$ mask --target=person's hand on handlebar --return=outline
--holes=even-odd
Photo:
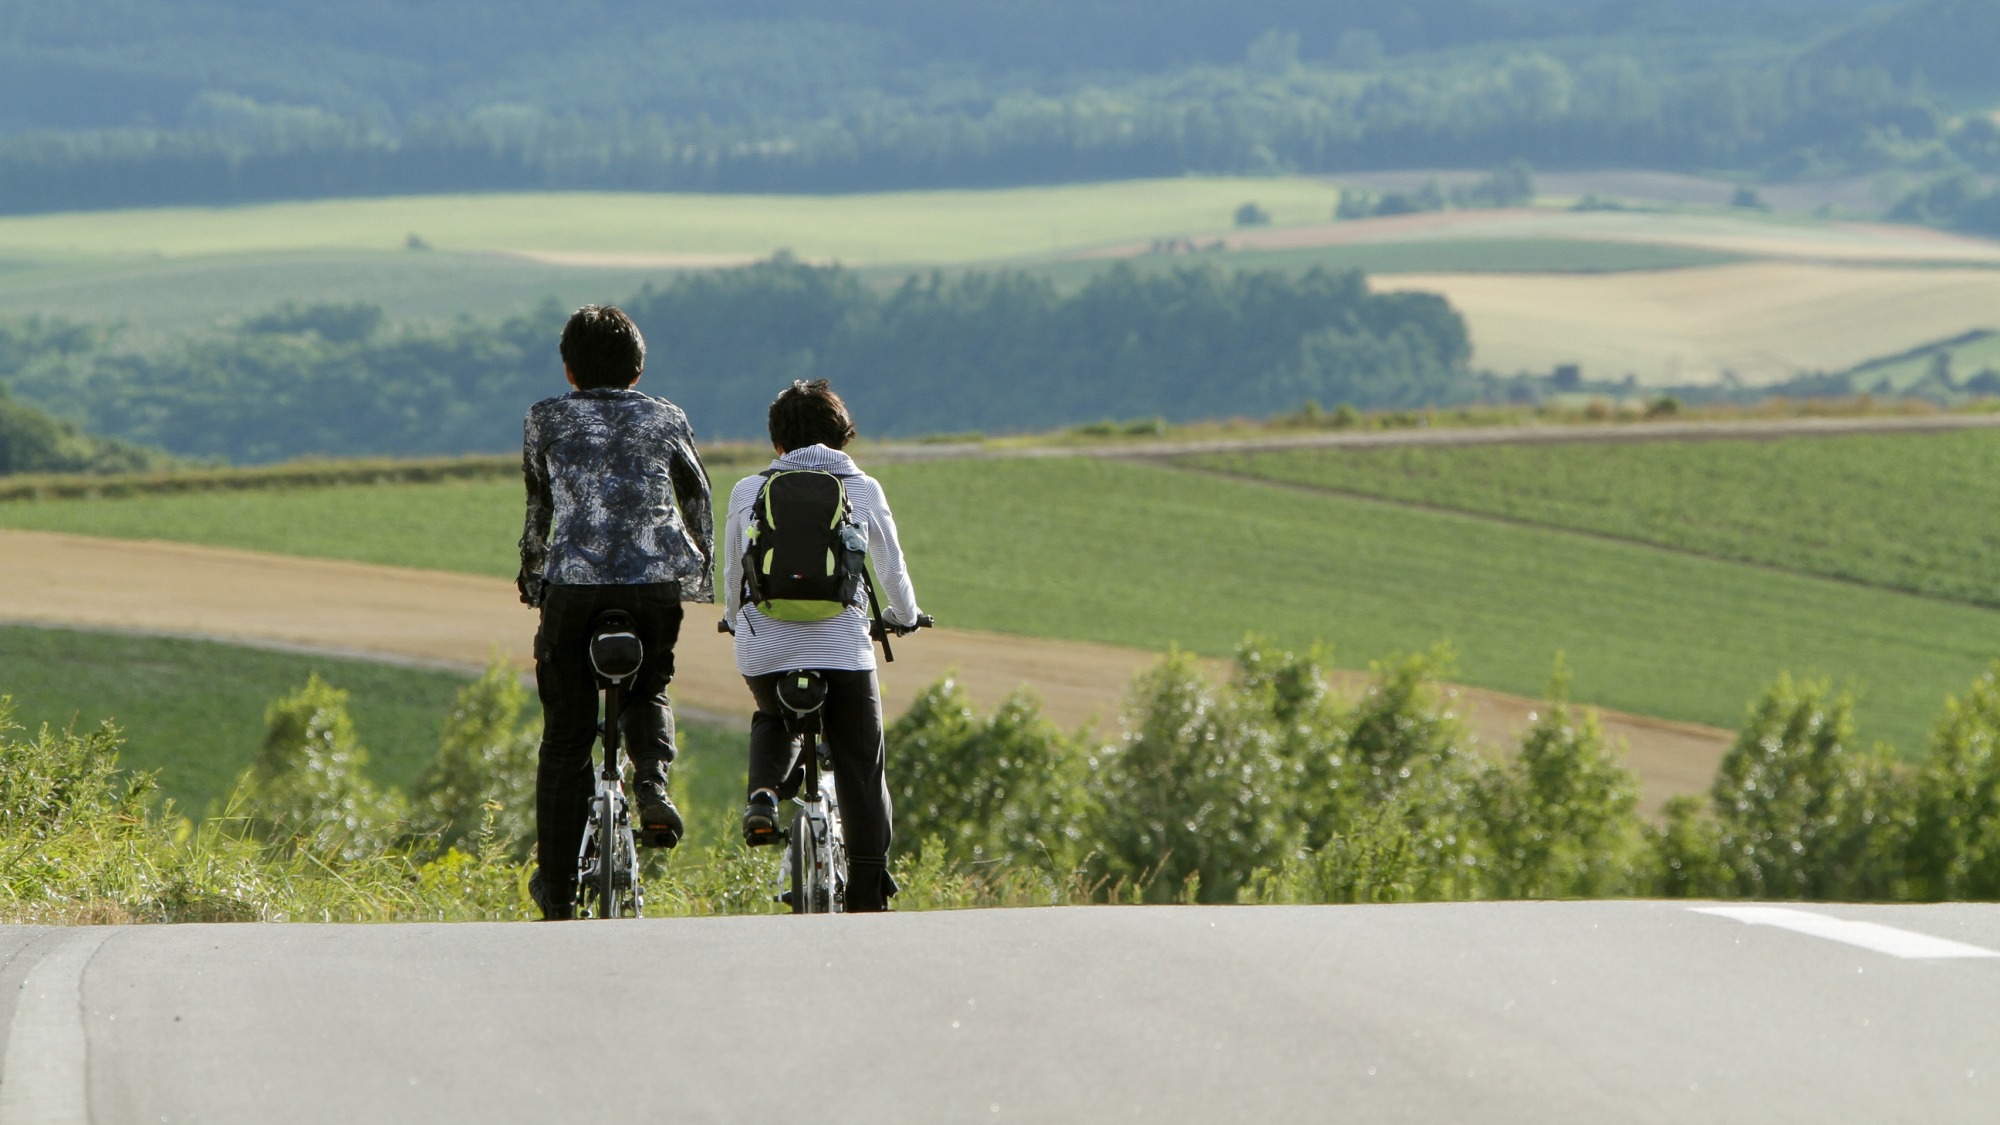
[[[919,629],[933,627],[934,619],[928,614],[920,614],[914,623],[909,625],[899,624],[890,619],[886,615],[878,620],[880,627],[897,636],[907,636]]]

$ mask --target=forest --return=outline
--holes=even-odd
[[[2000,45],[2000,24],[1976,5],[1935,0],[1882,13],[1844,0],[1603,4],[1486,0],[1437,0],[1392,6],[1265,0],[1245,4],[1021,1],[973,7],[932,0],[804,6],[788,0],[728,6],[697,0],[662,6],[587,0],[555,5],[435,3],[419,12],[354,0],[279,15],[225,0],[140,5],[104,0],[61,11],[0,3],[0,212],[447,191],[575,188],[816,192],[1051,182],[1208,172],[1329,171],[1400,167],[1488,167],[1517,158],[1550,168],[1591,165],[1733,170],[1779,178],[1977,165],[1988,140],[1961,110],[1990,78],[1966,60]]]
[[[1274,413],[1306,403],[1405,406],[1476,398],[1466,325],[1441,298],[1424,294],[1370,294],[1360,273],[1232,271],[1201,267],[1146,274],[1117,265],[1070,294],[1031,274],[1009,270],[914,274],[885,289],[865,284],[852,270],[779,257],[749,268],[683,273],[622,303],[655,342],[641,387],[687,408],[701,437],[753,438],[763,433],[765,404],[790,378],[830,377],[875,437],[961,431],[1006,432],[1147,415],[1171,420]],[[18,396],[101,434],[189,456],[253,464],[303,456],[414,455],[505,451],[517,443],[525,404],[564,390],[555,348],[566,311],[553,305],[493,325],[465,320],[440,328],[385,329],[380,308],[362,305],[286,306],[248,317],[235,327],[144,350],[125,348],[113,331],[40,320],[0,324],[0,376]]]

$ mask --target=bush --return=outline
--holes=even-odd
[[[519,668],[497,659],[480,678],[460,691],[442,730],[438,756],[419,778],[413,790],[413,829],[445,848],[463,843],[476,831],[486,830],[516,858],[525,858],[535,840],[535,792],[540,730],[538,707],[534,718],[522,719],[533,697],[521,681]]]
[[[1480,806],[1492,853],[1488,875],[1490,894],[1505,898],[1601,897],[1628,892],[1634,886],[1643,844],[1637,813],[1638,783],[1605,743],[1594,712],[1576,713],[1568,703],[1569,672],[1559,656],[1548,692],[1548,704],[1524,737],[1520,753],[1510,764],[1488,771],[1481,786]]]
[[[266,714],[267,734],[258,755],[238,783],[229,807],[247,818],[254,834],[314,855],[354,859],[383,850],[401,827],[405,811],[399,794],[381,792],[365,775],[368,754],[358,741],[347,709],[348,693],[329,686],[314,673],[304,687],[274,703]]]
[[[956,680],[948,676],[924,690],[887,732],[899,852],[931,861],[971,864],[1009,862],[1043,870],[1068,873],[1080,859],[1086,798],[1083,774],[1086,758],[1077,742],[1065,738],[1042,717],[1032,696],[1016,692],[988,717],[979,717]]]
[[[1900,889],[1906,794],[1884,750],[1861,751],[1853,747],[1852,697],[1822,681],[1798,682],[1784,674],[1752,705],[1746,726],[1722,763],[1712,791],[1721,861],[1731,874],[1734,893],[1747,897],[1786,899],[1894,898]]]
[[[1206,680],[1192,656],[1176,651],[1137,679],[1128,712],[1128,730],[1118,742],[1100,748],[1092,760],[1090,787],[1097,804],[1090,819],[1090,839],[1099,847],[1105,874],[1137,900],[1165,902],[1188,896],[1191,886],[1200,901],[1231,902],[1254,870],[1276,864],[1293,846],[1298,833],[1291,816],[1290,786],[1271,733],[1245,701]]]
[[[1916,773],[1910,864],[1914,898],[1992,900],[2000,897],[2000,745],[2000,664],[1977,679],[1963,697],[1949,699],[1933,736],[1930,756]]]

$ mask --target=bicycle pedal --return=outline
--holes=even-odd
[[[681,839],[681,833],[670,830],[642,827],[637,834],[639,842],[642,846],[666,849],[675,848]]]

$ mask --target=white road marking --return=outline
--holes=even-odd
[[[1964,943],[1870,922],[1852,921],[1796,909],[1762,906],[1696,907],[1693,912],[1729,918],[1751,925],[1771,926],[1847,944],[1904,959],[1951,959],[2000,957],[2000,952]]]
[[[31,967],[22,983],[20,996],[8,1031],[4,1061],[0,1061],[0,1121],[10,1125],[89,1125],[86,1055],[87,1044],[81,997],[82,974],[91,958],[113,931],[97,926],[69,936]]]

